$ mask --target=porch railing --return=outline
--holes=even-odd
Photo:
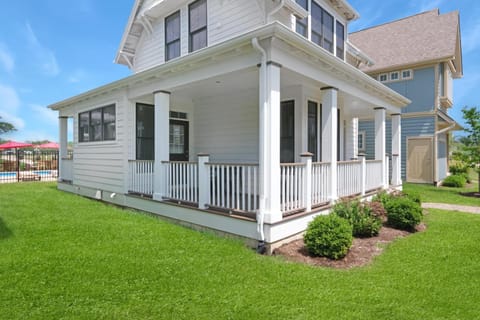
[[[206,163],[208,170],[208,176],[210,181],[209,186],[210,186],[209,199],[207,199],[207,206],[231,210],[249,212],[254,212],[258,209],[259,203],[258,170],[258,164],[239,164],[217,163]]]
[[[325,203],[329,201],[329,194],[328,192],[330,184],[329,172],[330,168],[330,163],[312,163],[312,205],[315,206]]]
[[[152,196],[154,191],[153,183],[154,173],[154,160],[128,160],[129,176],[129,180],[128,189],[129,193],[132,193],[145,195]]]
[[[171,200],[193,203],[198,203],[198,164],[195,162],[169,161],[162,161],[162,167],[165,172],[166,182],[164,198]]]
[[[361,161],[343,161],[337,163],[337,193],[338,197],[345,197],[360,194],[362,191],[362,165]]]
[[[281,164],[281,211],[286,212],[299,210],[305,208],[305,168],[305,164],[301,163],[290,163],[288,164]]]
[[[383,179],[382,164],[382,160],[367,160],[366,163],[366,170],[367,174],[366,175],[365,190],[368,191],[376,189],[382,187]]]

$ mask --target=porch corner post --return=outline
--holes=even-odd
[[[306,211],[308,212],[311,211],[312,207],[312,160],[313,154],[308,152],[300,154],[303,163],[305,164],[304,189],[304,195]]]
[[[337,182],[337,148],[338,150],[337,115],[338,107],[337,103],[338,89],[333,87],[320,88],[323,92],[322,97],[322,141],[327,142],[322,144],[322,162],[330,162],[329,180],[330,184],[329,189],[329,199],[332,203],[338,199]]]
[[[397,113],[392,115],[392,174],[392,180],[391,182],[394,187],[402,185],[401,174],[401,113]]]
[[[63,159],[67,158],[68,150],[68,117],[59,116],[59,148],[58,167],[59,171],[58,176],[58,181],[62,181],[64,172],[63,167],[63,163],[64,165]]]
[[[209,162],[209,154],[197,154],[198,160],[198,205],[199,209],[206,209],[210,201],[210,176],[208,166],[205,164]]]
[[[259,127],[259,158],[260,180],[260,211],[263,211],[265,223],[272,223],[283,220],[280,204],[280,106],[280,87],[281,65],[270,61],[260,66],[260,99],[259,114],[260,118]]]
[[[166,191],[165,189],[166,173],[161,162],[169,160],[169,121],[170,99],[170,92],[164,91],[158,91],[154,93],[155,116],[154,114],[154,148],[155,152],[154,171],[154,190],[153,199],[155,200],[162,201]]]
[[[385,107],[377,107],[379,108],[374,108],[375,112],[375,160],[381,160],[382,164],[382,170],[381,168],[382,176],[382,181],[381,186],[384,187],[387,185],[388,178],[385,173],[386,169],[385,155],[386,153],[386,127],[385,123],[386,109]]]
[[[361,196],[364,196],[366,193],[366,156],[364,153],[361,153],[357,155],[360,160],[361,162]]]

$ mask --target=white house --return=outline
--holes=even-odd
[[[134,75],[49,106],[60,114],[61,161],[59,189],[117,204],[147,211],[188,224],[239,236],[270,248],[302,232],[315,215],[326,213],[337,198],[353,195],[365,196],[392,185],[400,187],[400,110],[411,101],[359,70],[357,65],[372,62],[347,41],[348,22],[360,16],[345,0],[196,0],[136,0],[116,56],[116,62],[128,66]],[[369,115],[375,118],[375,160],[357,159],[358,118]],[[68,118],[73,118],[74,158],[66,158]],[[392,150],[386,150],[385,119],[392,118]],[[392,180],[388,181],[389,162],[386,153],[398,155],[392,158]]]

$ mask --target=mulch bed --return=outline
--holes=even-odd
[[[348,269],[354,267],[364,266],[370,263],[374,257],[381,254],[385,245],[393,241],[398,238],[405,237],[413,233],[395,229],[389,227],[383,226],[380,231],[378,236],[370,238],[354,238],[352,246],[347,254],[343,259],[337,260],[333,260],[323,257],[315,257],[310,255],[307,250],[302,239],[291,242],[280,247],[274,251],[274,255],[283,256],[286,260],[317,266],[322,266],[343,269]],[[416,232],[423,232],[427,227],[422,223],[416,228]]]

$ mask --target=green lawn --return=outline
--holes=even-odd
[[[480,206],[480,199],[466,196],[461,194],[464,193],[478,191],[478,184],[474,182],[473,186],[464,188],[436,187],[432,185],[420,184],[404,183],[402,188],[406,191],[414,191],[419,193],[423,202],[429,202],[444,203],[475,206]]]
[[[0,184],[0,318],[5,319],[476,319],[480,313],[480,260],[478,254],[480,239],[480,215],[431,210],[426,217],[428,231],[394,242],[371,266],[346,271],[312,267],[286,262],[274,257],[259,256],[239,243],[167,223],[150,216],[120,209],[56,190],[54,184]]]

